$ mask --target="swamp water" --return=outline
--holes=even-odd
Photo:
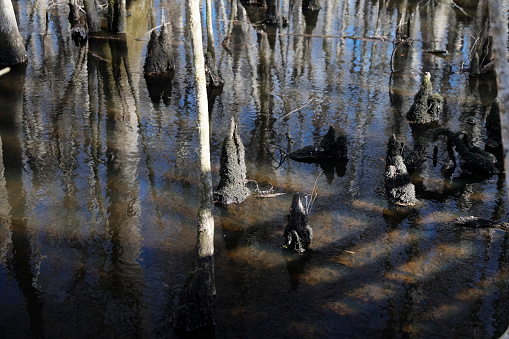
[[[452,225],[455,217],[473,215],[497,221],[507,221],[507,190],[503,174],[467,180],[458,168],[448,178],[430,161],[422,177],[416,210],[406,214],[390,209],[384,195],[384,174],[387,139],[394,133],[411,150],[415,136],[405,117],[425,71],[430,72],[435,91],[446,99],[440,124],[454,131],[467,131],[481,148],[486,138],[485,119],[497,91],[493,75],[472,77],[463,72],[471,47],[487,23],[487,1],[431,1],[321,0],[321,11],[303,15],[301,1],[280,1],[280,13],[288,17],[289,27],[276,29],[255,24],[263,18],[258,7],[222,0],[212,1],[218,67],[226,81],[222,90],[210,96],[213,181],[217,186],[221,146],[232,116],[237,120],[246,150],[247,178],[258,181],[260,189],[287,194],[271,198],[251,198],[226,210],[215,207],[216,337],[221,338],[279,337],[312,338],[366,337],[496,337],[509,325],[508,233],[494,229],[469,229]],[[29,64],[0,78],[0,337],[15,337],[175,337],[168,321],[192,264],[196,238],[198,168],[196,119],[192,63],[184,0],[128,1],[127,39],[92,39],[81,49],[70,38],[66,3],[53,6],[46,21],[44,1],[15,1],[19,27],[27,45]],[[332,168],[287,160],[278,170],[265,145],[278,157],[275,145],[287,151],[318,143],[333,122],[345,128],[348,140],[348,161]],[[145,32],[159,24],[163,14],[169,23],[177,69],[162,89],[148,86],[142,72],[148,37]],[[282,252],[282,233],[293,192],[310,193],[314,187],[317,194],[309,221],[315,235],[308,255],[292,256]],[[398,22],[413,41],[394,50]],[[426,54],[427,49],[448,49],[448,55]]]

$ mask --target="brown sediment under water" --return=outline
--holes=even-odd
[[[318,12],[302,12],[302,1],[278,1],[280,13],[288,18],[288,27],[264,27],[264,9],[234,1],[212,1],[217,66],[225,81],[223,89],[209,94],[212,177],[217,186],[222,143],[233,115],[246,150],[247,177],[257,182],[261,190],[287,194],[264,198],[251,197],[243,203],[225,208],[214,207],[215,228],[216,338],[298,337],[302,338],[417,337],[498,337],[509,325],[508,233],[498,229],[476,229],[453,226],[455,217],[472,215],[495,221],[507,221],[508,205],[504,172],[485,177],[450,166],[443,139],[434,162],[432,144],[423,172],[413,176],[418,202],[412,210],[390,206],[385,197],[384,178],[387,139],[394,134],[406,144],[405,153],[410,152],[420,131],[410,126],[406,117],[425,72],[430,72],[434,91],[442,95],[445,101],[439,125],[454,132],[465,131],[474,145],[484,150],[488,133],[486,119],[497,91],[494,75],[469,76],[469,52],[488,25],[487,1],[349,1],[321,0]],[[199,176],[196,103],[186,1],[128,1],[127,35],[112,39],[106,34],[78,46],[71,40],[66,3],[56,3],[45,17],[44,6],[18,0],[15,7],[20,30],[27,47],[28,63],[0,78],[0,337],[164,338],[176,336],[168,322],[188,273],[193,267],[196,238]],[[317,193],[309,220],[314,236],[309,254],[292,255],[282,251],[284,224],[294,192],[309,193]],[[288,152],[308,145],[318,145],[332,123],[343,127],[348,137],[348,161],[322,165],[296,162],[288,159],[277,169],[278,147]],[[164,12],[177,68],[159,84],[144,78],[143,69],[150,29],[161,24]],[[411,39],[398,46],[395,42],[402,34]],[[448,54],[426,53],[431,49],[445,49]]]

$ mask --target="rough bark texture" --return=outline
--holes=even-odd
[[[150,40],[147,47],[147,53],[144,66],[144,74],[165,74],[175,69],[175,65],[174,58],[171,51],[170,37],[165,24],[164,24],[160,30],[159,34],[154,30],[151,34]]]
[[[489,0],[489,12],[492,36],[493,38],[493,49],[496,68],[496,72],[498,92],[499,108],[501,128],[501,132],[503,145],[504,164],[506,175],[506,184],[509,188],[509,177],[507,174],[509,167],[509,160],[507,156],[509,149],[509,114],[507,113],[509,108],[509,64],[507,58],[507,24],[505,23],[504,16],[505,11],[501,1],[497,0]]]
[[[414,99],[414,102],[407,114],[407,118],[410,123],[416,123],[420,124],[429,123],[434,121],[438,121],[440,115],[443,109],[443,98],[438,94],[432,94],[432,89],[431,76],[429,72],[426,72],[422,79],[422,82],[419,90]]]
[[[8,66],[18,64],[26,61],[26,52],[22,38],[19,32],[12,3],[10,0],[0,0],[0,66]]]
[[[299,193],[294,193],[290,210],[287,220],[287,223],[283,233],[284,248],[300,253],[308,250],[313,237],[312,230],[308,224],[308,213],[302,204]]]
[[[214,296],[215,292],[214,275],[214,220],[212,214],[212,208],[213,200],[210,155],[210,148],[209,121],[204,59],[202,43],[202,28],[200,18],[199,0],[189,0],[188,4],[190,33],[193,52],[193,62],[195,70],[196,99],[198,115],[199,149],[200,176],[197,245],[197,263],[195,272],[189,277],[185,287],[180,295],[179,304],[173,315],[172,322],[175,329],[195,332],[200,329],[213,327],[215,323],[214,312]]]
[[[243,143],[238,133],[236,125],[232,117],[228,134],[224,140],[220,160],[220,182],[214,194],[215,200],[222,205],[227,205],[233,203],[239,203],[245,200],[249,195],[249,191],[246,186],[246,177],[245,154]]]
[[[417,201],[415,194],[415,188],[412,183],[402,156],[404,144],[396,139],[394,135],[389,138],[387,149],[385,174],[385,186],[387,199],[394,204],[404,206],[413,206]]]

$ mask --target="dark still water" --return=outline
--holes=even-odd
[[[227,0],[212,1],[217,64],[226,82],[222,90],[210,96],[213,181],[217,186],[221,147],[232,115],[237,120],[246,150],[247,176],[266,190],[272,186],[275,193],[287,193],[273,198],[253,198],[227,209],[215,208],[216,338],[293,337],[297,338],[388,337],[467,337],[486,338],[499,336],[509,325],[508,233],[497,229],[476,229],[454,226],[453,218],[472,215],[496,221],[507,221],[508,205],[504,173],[486,177],[468,176],[458,167],[444,175],[445,162],[433,164],[431,152],[426,169],[416,179],[418,204],[408,214],[390,207],[385,197],[384,178],[387,139],[393,134],[406,143],[405,152],[411,152],[417,136],[405,118],[425,72],[430,72],[434,90],[446,99],[439,124],[454,132],[465,131],[474,144],[484,149],[487,138],[486,119],[497,90],[494,75],[468,76],[469,52],[487,26],[487,1],[461,1],[321,0],[321,11],[303,15],[301,0],[280,1],[280,13],[289,19],[287,28],[265,27],[257,23],[265,17],[262,9]],[[15,2],[21,32],[27,45],[29,64],[0,78],[0,338],[26,337],[71,338],[175,337],[168,320],[194,260],[198,201],[198,146],[192,60],[184,0],[129,1],[126,39],[93,38],[81,49],[71,41],[66,2],[52,7],[47,20],[44,11],[51,3],[20,0]],[[340,124],[348,135],[348,161],[321,175],[321,166],[288,160],[278,169],[267,148],[279,159],[278,147],[287,151],[318,144],[332,123]],[[293,192],[311,193],[314,187],[317,195],[309,221],[314,233],[310,255],[291,256],[282,252],[282,233]],[[160,25],[163,15],[169,23],[176,66],[163,91],[148,86],[142,72],[150,28]],[[413,41],[396,47],[393,41],[403,33]],[[448,55],[426,53],[430,49],[447,49]]]

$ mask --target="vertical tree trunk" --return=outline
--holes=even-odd
[[[94,33],[101,31],[100,22],[101,19],[99,14],[95,5],[95,1],[93,0],[84,0],[84,4],[87,15],[87,17],[89,32]]]
[[[509,169],[509,161],[508,157],[509,147],[509,116],[508,112],[509,106],[509,65],[507,57],[507,25],[504,19],[504,14],[503,1],[499,0],[489,0],[489,13],[491,29],[491,33],[493,40],[492,44],[493,48],[498,91],[499,109],[501,128],[501,134],[503,146],[504,166],[506,173],[506,184],[509,188],[509,177],[507,173]],[[500,338],[509,339],[509,326]]]
[[[181,294],[179,302],[172,319],[174,328],[178,330],[192,331],[209,329],[215,325],[214,312],[214,296],[215,292],[214,279],[214,245],[213,241],[214,233],[214,222],[212,214],[212,206],[213,200],[210,157],[208,109],[204,57],[202,43],[202,32],[199,9],[199,0],[188,0],[189,23],[193,53],[193,60],[195,71],[195,81],[198,116],[200,176],[198,223],[197,242],[197,256],[196,269],[188,278]]]
[[[207,29],[207,52],[210,53],[215,63],[215,45],[213,28],[212,23],[212,0],[206,0],[206,7]]]
[[[13,65],[26,61],[26,50],[21,35],[20,35],[16,21],[15,15],[11,0],[0,0],[0,66]]]
[[[111,32],[116,33],[126,33],[126,19],[127,15],[126,6],[126,0],[110,0],[108,10],[108,25]]]
[[[491,28],[491,33],[493,40],[493,50],[495,59],[497,84],[498,90],[499,108],[504,159],[504,166],[506,171],[506,185],[509,187],[509,177],[507,173],[509,169],[509,161],[508,157],[509,147],[509,116],[508,112],[509,106],[509,66],[507,56],[507,26],[505,25],[504,14],[503,1],[499,0],[489,0],[489,12]]]

